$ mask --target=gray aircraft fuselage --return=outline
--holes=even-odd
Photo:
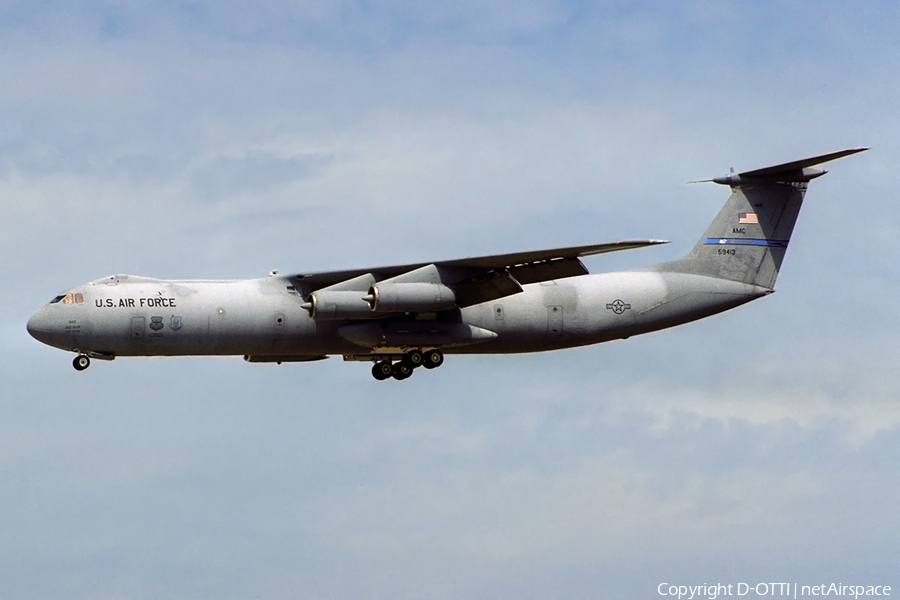
[[[259,279],[227,281],[154,279],[124,275],[111,276],[67,290],[39,310],[28,322],[28,333],[45,344],[76,353],[75,368],[86,369],[90,358],[111,359],[121,356],[241,355],[251,362],[310,361],[334,355],[374,362],[375,378],[406,379],[417,366],[436,367],[443,363],[443,354],[536,352],[598,343],[667,328],[721,312],[771,293],[809,180],[825,173],[810,166],[863,150],[853,149],[713,180],[731,186],[733,195],[692,252],[681,261],[633,271],[589,275],[578,257],[662,243],[652,240],[633,240],[620,243],[343,272],[270,276]]]
[[[286,288],[290,285],[283,276],[231,281],[178,280],[168,281],[121,275],[103,279],[66,291],[65,296],[82,294],[82,303],[45,305],[29,322],[29,331],[40,341],[65,350],[83,352],[96,351],[116,356],[233,355],[257,355],[307,356],[363,354],[368,348],[345,339],[338,332],[348,321],[315,321]],[[461,309],[461,323],[497,334],[479,342],[448,349],[444,352],[507,353],[543,351],[602,342],[669,327],[727,310],[771,292],[765,288],[696,275],[634,271],[581,276],[526,285],[522,293]],[[388,347],[382,353],[397,353]]]

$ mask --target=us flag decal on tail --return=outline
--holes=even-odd
[[[758,224],[758,218],[756,213],[752,212],[740,212],[738,224]]]

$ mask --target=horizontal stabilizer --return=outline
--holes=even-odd
[[[802,182],[807,182],[826,173],[824,169],[815,169],[810,167],[867,150],[867,146],[834,152],[827,154],[759,169],[737,173],[733,171],[727,175],[690,183],[713,182],[734,187],[743,184],[769,182],[779,183]]]

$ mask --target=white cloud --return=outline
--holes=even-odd
[[[661,432],[671,428],[676,420],[682,424],[685,417],[694,418],[693,427],[700,430],[707,421],[713,421],[727,428],[739,422],[759,427],[791,422],[808,431],[837,429],[853,446],[859,446],[879,434],[896,430],[900,425],[900,408],[894,400],[900,396],[900,390],[883,363],[874,368],[870,365],[854,369],[837,366],[814,373],[787,372],[782,368],[769,367],[768,375],[755,368],[739,369],[731,374],[732,380],[724,385],[683,388],[673,381],[644,382],[618,390],[614,396],[618,410],[626,412],[639,411],[652,416],[655,430]]]

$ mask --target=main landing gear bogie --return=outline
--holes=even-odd
[[[443,353],[437,349],[433,349],[426,352],[417,349],[409,351],[401,360],[392,363],[389,359],[377,362],[373,365],[372,372],[374,379],[381,381],[392,377],[397,380],[404,380],[411,376],[416,368],[423,366],[428,369],[432,369],[438,367],[443,363],[444,359]]]
[[[86,369],[90,366],[90,358],[87,356],[82,354],[75,357],[73,361],[73,367],[78,371],[82,371]]]

